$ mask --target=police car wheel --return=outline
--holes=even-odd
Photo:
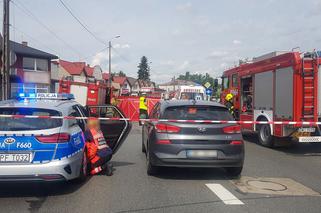
[[[262,146],[269,147],[273,147],[274,145],[274,139],[272,133],[271,135],[271,130],[270,125],[260,125],[258,128],[258,136],[259,142]]]
[[[79,179],[81,180],[85,180],[87,178],[88,174],[88,163],[87,154],[85,150],[83,153],[82,163],[81,165]]]

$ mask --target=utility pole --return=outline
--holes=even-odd
[[[1,78],[1,100],[5,100],[9,99],[10,95],[10,61],[9,32],[9,6],[10,0],[4,0],[3,3],[3,30],[2,51],[2,57]]]
[[[120,37],[119,35],[113,38],[109,41],[108,53],[109,55],[109,73],[108,84],[108,88],[109,92],[108,90],[107,101],[106,99],[107,104],[110,104],[111,103],[112,93],[112,81],[111,77],[112,79],[111,64],[111,55],[112,43],[111,43],[113,39],[119,38]]]
[[[109,52],[109,71],[108,86],[107,104],[111,104],[112,92],[112,81],[111,77],[112,79],[111,72],[111,50],[112,44],[111,46],[111,41],[109,41],[108,54]]]

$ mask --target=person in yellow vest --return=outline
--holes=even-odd
[[[230,93],[226,95],[225,100],[226,100],[225,105],[233,117],[235,117],[234,107],[233,100],[233,94]]]
[[[139,118],[142,119],[147,119],[148,117],[148,107],[147,103],[146,94],[142,94],[142,95],[139,99],[139,116],[140,114]],[[140,123],[139,121],[140,125],[142,124],[141,120]]]

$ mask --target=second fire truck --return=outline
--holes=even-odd
[[[233,101],[237,119],[241,121],[310,121],[314,122],[321,121],[321,53],[315,51],[310,53],[290,52],[273,52],[254,59],[253,62],[244,64],[225,71],[222,78],[222,87],[221,102],[225,103],[225,97],[229,92],[234,95]],[[274,123],[268,124],[257,124],[249,122],[241,125],[243,131],[253,131],[258,132],[259,142],[263,145],[269,147],[274,146],[274,137],[289,137],[299,142],[321,142],[321,136],[320,125],[304,125],[278,124]]]

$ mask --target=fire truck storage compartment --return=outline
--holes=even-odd
[[[87,105],[87,95],[86,95],[88,91],[88,87],[86,86],[80,85],[76,85],[72,84],[71,86],[70,84],[70,94],[74,94],[75,100],[77,100],[80,104],[84,106]]]
[[[278,69],[276,70],[275,95],[275,115],[277,118],[288,119],[293,119],[293,71],[292,67],[286,67],[288,68],[284,68]]]
[[[254,87],[255,87],[254,91],[255,95],[254,104],[254,109],[257,110],[272,110],[273,108],[273,73],[272,71],[268,71],[266,72],[260,73],[255,75],[255,80]]]
[[[246,106],[246,110],[242,112],[254,113],[253,112],[253,80],[252,76],[248,77],[243,77],[241,80],[241,107]]]

